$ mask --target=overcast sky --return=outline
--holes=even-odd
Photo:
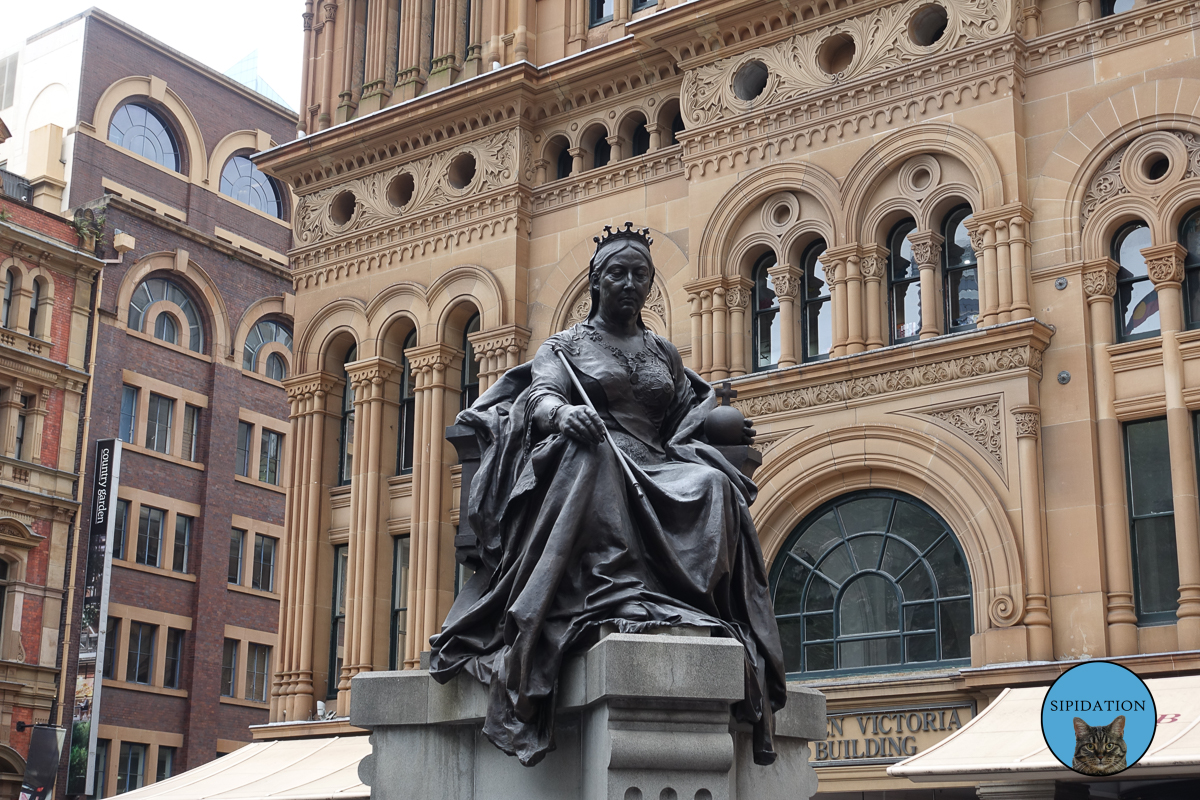
[[[258,73],[294,110],[298,108],[301,64],[303,0],[210,0],[202,5],[150,0],[4,0],[3,22],[0,26],[0,56],[15,51],[25,39],[94,6],[214,69],[223,73],[251,52],[258,50]]]

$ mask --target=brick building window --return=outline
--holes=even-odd
[[[123,742],[120,747],[116,793],[121,794],[143,787],[144,775],[146,756],[146,744]]]
[[[224,194],[274,217],[283,219],[283,211],[280,192],[274,181],[262,172],[244,155],[234,155],[227,161],[222,171],[220,183],[220,192]]]
[[[1110,16],[1128,11],[1134,8],[1134,0],[1101,0],[1101,16],[1104,17]]]
[[[241,585],[243,549],[245,542],[246,531],[234,527],[231,532],[228,568],[228,583],[237,585]]]
[[[127,103],[114,114],[108,131],[108,140],[138,155],[176,172],[180,172],[180,153],[174,134],[164,118],[148,105],[140,103]]]
[[[774,252],[768,252],[759,259],[751,273],[754,284],[752,306],[753,350],[753,365],[755,370],[764,370],[772,368],[778,363],[781,350],[781,322],[779,318],[779,301],[775,291],[774,282],[768,270],[777,263]]]
[[[272,537],[256,534],[253,566],[252,571],[252,588],[269,592],[273,591],[273,581],[277,540]]]
[[[238,435],[235,456],[235,473],[244,477],[249,477],[250,450],[253,431],[253,424],[241,420],[238,424]]]
[[[160,745],[158,751],[156,774],[156,782],[165,780],[174,774],[174,762],[177,748],[168,746]]]
[[[1166,624],[1175,623],[1179,586],[1174,514],[1172,477],[1170,473],[1168,432],[1166,418],[1125,423],[1125,435],[1131,542],[1136,611],[1139,623]]]
[[[42,280],[39,278],[35,278],[32,283],[28,324],[28,330],[31,337],[38,337],[38,326],[37,328],[39,308],[42,298]]]
[[[161,313],[155,320],[154,336],[158,339],[173,344],[178,344],[178,327],[171,315],[167,313]]]
[[[265,372],[267,378],[282,382],[287,376],[287,367],[286,363],[281,355],[277,353],[270,353],[267,358]]]
[[[102,672],[102,677],[110,679],[115,679],[116,654],[120,627],[120,620],[113,617],[108,617],[107,628],[105,636],[105,645]]]
[[[943,282],[945,298],[945,318],[948,332],[956,332],[976,329],[980,312],[977,261],[966,225],[973,213],[968,205],[953,210],[945,219],[942,232],[944,237],[943,256]]]
[[[10,268],[6,271],[5,278],[5,286],[4,290],[2,312],[0,312],[0,323],[6,329],[11,328],[12,317],[11,313],[13,296],[16,285],[19,280],[16,272]]]
[[[243,350],[243,369],[252,372],[256,372],[258,367],[258,357],[261,350],[268,344],[277,343],[285,348],[290,352],[292,348],[292,334],[290,328],[276,320],[263,320],[256,324],[251,330],[247,337]],[[273,353],[284,368],[282,373],[277,377],[271,374],[270,357],[267,366],[267,376],[277,380],[282,380],[286,375],[286,367],[282,359],[277,353]]]
[[[236,675],[238,640],[225,637],[223,651],[221,673],[221,696],[234,697],[236,689]]]
[[[258,702],[267,702],[268,683],[270,646],[256,643],[252,643],[248,646],[245,689],[246,693],[245,699]]]
[[[146,437],[145,446],[149,449],[165,454],[170,454],[171,427],[173,419],[174,399],[151,393],[149,398],[146,429]]]
[[[283,440],[283,434],[267,429],[262,429],[259,470],[259,480],[274,485],[279,485]]]
[[[125,556],[126,533],[128,524],[129,504],[128,500],[118,499],[115,512],[113,526],[113,532],[112,555],[114,559],[124,560]]]
[[[401,536],[394,540],[391,623],[390,662],[390,669],[401,669],[406,645],[407,600],[409,576],[410,540],[409,536]]]
[[[23,395],[21,399],[21,411],[18,415],[16,421],[16,433],[15,440],[14,457],[19,460],[27,460],[27,456],[25,444],[27,431],[27,415],[25,412],[29,410],[32,405],[33,397],[30,395]]]
[[[135,434],[136,412],[138,402],[139,388],[125,385],[122,390],[122,400],[119,427],[119,438],[125,443],[133,443]]]
[[[892,331],[892,343],[898,343],[917,340],[922,324],[921,316],[920,281],[919,266],[913,258],[912,247],[907,236],[917,229],[915,222],[909,219],[901,222],[894,227],[889,235],[888,242],[889,249],[888,268]]]
[[[189,560],[193,517],[177,513],[176,518],[175,535],[173,548],[172,570],[178,572],[187,573]]]
[[[200,409],[190,404],[185,404],[185,408],[183,424],[181,457],[190,461],[197,461],[197,450]]]
[[[165,688],[179,689],[181,681],[181,668],[185,631],[174,628],[168,628],[166,645],[164,679],[163,684]]]
[[[128,312],[128,325],[130,329],[144,333],[145,321],[145,313],[153,303],[164,301],[173,303],[186,319],[189,330],[188,347],[192,352],[204,353],[204,342],[203,327],[198,309],[186,292],[173,281],[163,278],[152,278],[142,282],[135,290],[130,301]],[[156,331],[156,337],[163,339]]]
[[[142,505],[139,517],[139,527],[135,558],[137,563],[158,568],[161,564],[161,547],[163,531],[163,526],[166,514],[165,510]]]
[[[152,679],[153,671],[152,667],[154,648],[154,642],[157,626],[145,623],[130,621],[130,625],[127,658],[126,681],[131,683],[150,684]]]

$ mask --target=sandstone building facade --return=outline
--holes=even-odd
[[[628,220],[653,228],[657,274],[644,322],[675,343],[692,370],[737,389],[735,404],[756,421],[763,458],[755,513],[791,677],[817,685],[830,698],[830,739],[815,749],[823,795],[914,789],[884,769],[955,731],[1008,686],[1046,684],[1078,659],[1113,657],[1146,677],[1200,669],[1200,538],[1194,413],[1200,407],[1200,81],[1196,77],[1197,8],[1186,2],[919,0],[873,3],[591,0],[405,4],[333,0],[306,4],[301,138],[257,159],[299,195],[291,254],[296,300],[296,365],[288,386],[295,453],[291,466],[279,663],[266,736],[345,732],[351,677],[365,670],[416,667],[462,581],[452,548],[459,511],[456,454],[441,435],[461,407],[555,332],[587,316],[586,268],[600,226]],[[319,701],[331,704],[332,720],[304,725]],[[949,782],[942,797],[973,796],[975,787]]]

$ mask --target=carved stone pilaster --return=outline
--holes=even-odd
[[[921,231],[909,234],[908,239],[912,247],[913,259],[921,268],[937,267],[940,265],[942,246],[944,239],[941,235],[933,231]]]
[[[1089,303],[1096,301],[1110,301],[1116,291],[1116,276],[1120,266],[1107,257],[1084,265],[1083,282],[1084,293]]]
[[[361,385],[383,383],[397,366],[393,361],[379,357],[354,362],[346,366],[349,378],[353,387],[357,388]]]
[[[324,5],[325,17],[325,22],[333,22],[335,19],[337,9],[337,5],[334,3],[327,3]]]
[[[1157,289],[1182,283],[1184,276],[1184,264],[1187,254],[1186,248],[1176,242],[1144,248],[1140,251],[1145,261],[1148,275]]]
[[[752,289],[740,285],[736,285],[726,289],[726,306],[731,309],[744,309],[748,307],[751,300]]]
[[[1027,410],[1027,407],[1020,410],[1013,410],[1013,415],[1016,432],[1018,438],[1023,438],[1028,437],[1036,439],[1039,435],[1040,431],[1040,412]]]

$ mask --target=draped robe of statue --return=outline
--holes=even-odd
[[[701,626],[741,642],[745,649],[745,698],[732,708],[736,719],[753,725],[756,762],[772,763],[773,712],[784,706],[786,691],[781,646],[769,597],[763,558],[748,508],[757,488],[704,440],[703,421],[716,402],[711,386],[683,365],[675,346],[647,330],[643,332],[644,351],[633,357],[608,343],[600,329],[586,321],[548,339],[530,363],[511,370],[457,420],[475,429],[483,453],[466,510],[480,544],[483,565],[460,592],[440,633],[431,639],[431,674],[444,684],[463,668],[490,689],[484,732],[499,749],[532,766],[553,748],[555,699],[562,662],[573,646],[596,641],[598,628],[606,622],[625,634],[663,626]],[[555,431],[551,418],[558,405],[582,403],[554,349],[564,351],[605,424],[609,439],[599,444],[582,443]],[[636,495],[611,449],[611,441],[623,449],[646,497]]]

